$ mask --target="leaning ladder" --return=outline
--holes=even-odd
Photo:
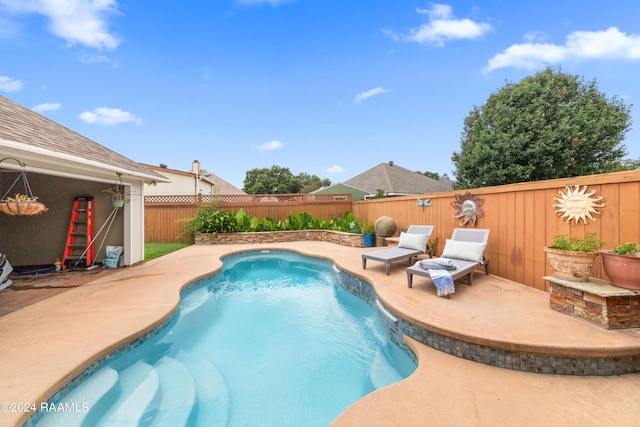
[[[70,264],[76,265],[81,262],[88,266],[94,263],[95,252],[92,244],[90,244],[94,238],[94,200],[92,196],[81,196],[74,199],[62,263],[62,268],[66,268]]]

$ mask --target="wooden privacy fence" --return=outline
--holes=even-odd
[[[483,216],[479,217],[474,227],[491,229],[487,253],[491,261],[491,273],[539,289],[548,290],[548,284],[541,278],[551,273],[543,248],[551,243],[556,233],[582,237],[593,231],[606,243],[605,248],[611,248],[621,242],[640,242],[640,171],[622,172],[482,188],[469,190],[472,195],[482,198]],[[290,213],[308,212],[315,217],[330,219],[344,215],[344,211],[350,211],[361,220],[375,221],[379,216],[389,216],[395,220],[399,228],[405,228],[412,224],[428,224],[436,226],[431,239],[438,238],[437,252],[440,253],[455,227],[459,227],[459,220],[453,217],[454,210],[451,205],[465,190],[358,201],[352,201],[350,195],[276,195],[202,196],[202,203],[217,203],[220,208],[234,211],[242,207],[247,214],[283,220]],[[145,196],[145,242],[162,242],[189,241],[178,237],[184,228],[181,219],[192,217],[200,206],[193,196]],[[561,218],[553,205],[559,203],[556,199],[567,186],[577,187],[581,190],[586,186],[586,193],[594,191],[593,198],[602,197],[605,206],[594,210],[600,213],[594,216],[594,221],[568,223]],[[594,276],[606,279],[599,258],[594,267]],[[418,200],[430,199],[429,206],[420,206]],[[172,199],[172,197],[187,197],[188,199]]]
[[[291,214],[306,212],[317,218],[330,219],[341,217],[348,211],[352,210],[352,199],[350,194],[266,194],[262,195],[163,195],[145,196],[145,243],[188,242],[193,241],[192,237],[182,236],[185,226],[185,220],[192,218],[201,207],[209,205],[214,206],[220,209],[234,212],[242,208],[246,214],[255,216],[260,220],[267,217],[277,220],[284,220]]]
[[[483,188],[469,190],[470,194],[483,198],[482,208],[483,216],[477,219],[476,228],[487,228],[491,230],[486,253],[491,261],[491,273],[521,283],[540,289],[548,290],[548,285],[541,277],[552,274],[543,247],[551,244],[556,234],[584,237],[589,232],[596,232],[598,237],[606,242],[605,248],[611,248],[622,242],[640,242],[640,170],[622,172]],[[454,209],[451,205],[457,195],[466,191],[445,192],[353,202],[353,213],[359,218],[367,217],[372,221],[383,215],[392,217],[400,228],[413,224],[430,224],[435,226],[431,239],[438,238],[438,253],[442,252],[446,239],[451,236],[453,228],[460,227],[459,220],[453,217]],[[563,221],[553,205],[558,203],[559,191],[565,192],[566,186],[579,186],[579,190],[586,188],[587,193],[593,191],[592,200],[602,196],[603,207],[594,209],[600,215],[593,215],[594,221],[588,220],[588,224]],[[607,279],[602,270],[601,260],[597,258],[592,276]],[[418,206],[418,198],[422,200],[429,198],[431,206]]]

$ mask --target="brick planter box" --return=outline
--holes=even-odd
[[[303,230],[299,231],[256,232],[230,233],[199,233],[195,235],[195,244],[205,245],[218,244],[266,243],[288,242],[295,241],[322,241],[335,243],[346,246],[355,247],[364,247],[363,236],[359,234],[331,231],[329,230]]]
[[[608,282],[593,278],[586,282],[574,282],[545,275],[544,279],[550,282],[550,307],[557,311],[607,329],[617,329],[636,328],[640,327],[640,291],[630,290],[614,286]]]

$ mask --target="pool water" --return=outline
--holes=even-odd
[[[183,292],[178,313],[168,326],[148,340],[105,365],[65,395],[61,403],[80,409],[44,414],[37,425],[190,426],[327,426],[352,403],[374,390],[405,378],[416,369],[416,361],[408,352],[390,341],[383,328],[379,313],[367,303],[345,290],[338,284],[336,272],[328,261],[284,251],[264,251],[238,254],[225,258],[223,271]]]

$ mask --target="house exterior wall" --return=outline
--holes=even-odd
[[[124,265],[131,265],[144,260],[144,191],[146,186],[140,181],[132,183],[132,185],[127,187],[128,192],[127,201],[124,206],[124,230],[129,232],[124,232],[124,243],[125,247],[130,249],[124,251]]]
[[[13,266],[53,265],[56,259],[63,257],[74,198],[81,196],[94,196],[94,229],[96,234],[112,210],[110,197],[102,191],[109,184],[31,173],[27,173],[28,181],[34,196],[38,196],[40,201],[46,205],[48,210],[38,215],[30,216],[11,216],[0,212],[0,252],[6,254]],[[119,212],[107,235],[106,226],[102,233],[96,240],[96,262],[101,262],[104,258],[106,245],[124,245],[124,214]],[[15,179],[17,172],[0,173],[0,187],[3,191],[1,197]],[[24,186],[16,185],[16,192],[24,193]],[[99,251],[99,244],[106,234],[104,245]],[[141,237],[138,245],[144,245]]]
[[[171,183],[157,183],[157,185],[145,184],[145,195],[173,195],[177,194],[190,195],[194,195],[198,194],[209,195],[214,194],[214,184],[204,179],[197,179],[195,174],[187,173],[175,173],[167,171],[157,170],[155,171],[171,180]]]
[[[317,194],[343,194],[347,193],[352,195],[352,200],[364,200],[369,193],[365,191],[359,190],[352,187],[341,184],[336,184],[323,189],[319,190],[314,193]]]

